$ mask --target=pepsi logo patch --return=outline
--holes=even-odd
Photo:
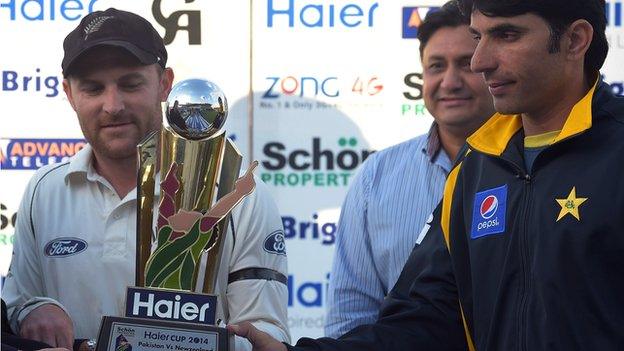
[[[493,195],[489,195],[481,202],[480,209],[480,213],[482,218],[487,219],[491,218],[497,211],[498,207],[498,199],[497,197]]]
[[[44,248],[44,254],[49,257],[65,257],[77,254],[85,250],[88,246],[87,242],[81,239],[68,237],[61,237],[53,240],[47,243]]]
[[[273,254],[286,255],[285,244],[285,239],[284,234],[282,230],[277,230],[268,235],[264,241],[263,247],[265,251]]]
[[[471,231],[471,238],[473,239],[488,235],[503,233],[505,230],[506,206],[507,192],[507,184],[500,187],[485,190],[476,194],[473,207],[473,213]]]

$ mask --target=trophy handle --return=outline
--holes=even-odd
[[[144,286],[145,280],[145,271],[146,263],[150,257],[152,242],[154,234],[153,229],[153,213],[155,192],[155,175],[157,170],[158,158],[158,145],[160,138],[160,131],[154,131],[147,136],[137,147],[139,165],[138,166],[137,193],[137,218],[136,253],[135,286]]]
[[[214,227],[211,239],[206,245],[202,253],[200,263],[195,271],[196,284],[195,288],[195,292],[214,293],[219,271],[215,268],[219,265],[225,240],[223,235],[226,235],[231,214],[228,214]],[[217,199],[220,199],[232,191],[234,187],[235,182],[239,175],[242,163],[242,155],[232,141],[228,138],[225,145],[221,171],[218,184]]]
[[[218,272],[217,268],[221,260],[221,255],[223,251],[224,236],[227,231],[231,214],[229,214],[221,220],[217,224],[212,231],[212,235],[201,254],[199,263],[195,272],[194,282],[196,282],[194,292],[213,293],[217,282]],[[217,200],[231,192],[238,177],[243,159],[240,153],[232,141],[228,138],[225,144],[223,155],[223,162],[221,166],[221,172],[219,175],[219,181],[217,193]]]

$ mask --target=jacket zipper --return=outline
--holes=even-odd
[[[522,273],[518,305],[518,325],[517,329],[518,335],[518,350],[523,351],[527,351],[527,332],[528,316],[527,318],[528,292],[532,287],[531,280],[529,256],[529,235],[528,231],[532,184],[532,177],[529,173],[512,161],[501,157],[498,158],[511,165],[516,172],[516,177],[523,180],[524,184],[524,192],[522,206],[522,215],[524,220],[518,238],[520,261],[520,266]],[[537,161],[538,156],[533,164]]]
[[[519,340],[519,350],[527,350],[526,340],[527,308],[528,291],[531,289],[530,268],[528,246],[529,248],[528,239],[529,235],[528,230],[531,195],[531,182],[532,180],[530,175],[522,171],[520,174],[524,181],[525,192],[523,207],[524,220],[522,224],[523,228],[520,232],[519,243],[519,251],[521,259],[521,267],[523,279],[521,285],[519,304],[518,336]]]
[[[515,169],[518,179],[522,179],[524,184],[524,191],[521,214],[524,220],[520,231],[518,241],[520,260],[520,265],[522,277],[519,294],[518,309],[518,325],[517,329],[518,337],[518,350],[526,351],[527,347],[526,342],[527,306],[527,300],[528,292],[531,286],[530,275],[530,267],[528,249],[528,226],[531,195],[531,185],[532,179],[531,175],[515,163],[506,159],[500,158],[511,165]]]

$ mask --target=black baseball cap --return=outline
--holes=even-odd
[[[104,11],[97,11],[85,16],[74,30],[68,34],[63,43],[64,53],[62,64],[63,75],[67,77],[72,65],[82,54],[95,47],[105,45],[121,47],[133,55],[142,63],[146,65],[157,63],[164,68],[167,60],[167,53],[163,40],[155,29],[147,20],[140,16],[130,12],[110,8]]]

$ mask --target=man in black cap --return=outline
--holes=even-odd
[[[161,102],[165,101],[171,89],[174,76],[172,69],[166,66],[167,52],[161,38],[149,22],[135,14],[114,9],[89,14],[65,39],[62,66],[64,78],[63,86],[69,102],[76,113],[83,133],[89,144],[68,162],[47,166],[39,170],[28,185],[19,210],[12,263],[3,292],[8,308],[11,327],[23,337],[44,342],[52,346],[71,348],[75,339],[95,339],[102,315],[123,315],[125,300],[125,287],[134,285],[135,261],[137,145],[145,136],[162,126]],[[263,242],[283,231],[278,211],[265,186],[257,181],[256,190],[234,210],[225,242],[215,292],[219,296],[216,317],[223,321],[248,321],[280,340],[287,341],[289,337],[286,325],[287,292],[285,252],[264,251]],[[251,348],[246,340],[237,337],[237,349]]]

